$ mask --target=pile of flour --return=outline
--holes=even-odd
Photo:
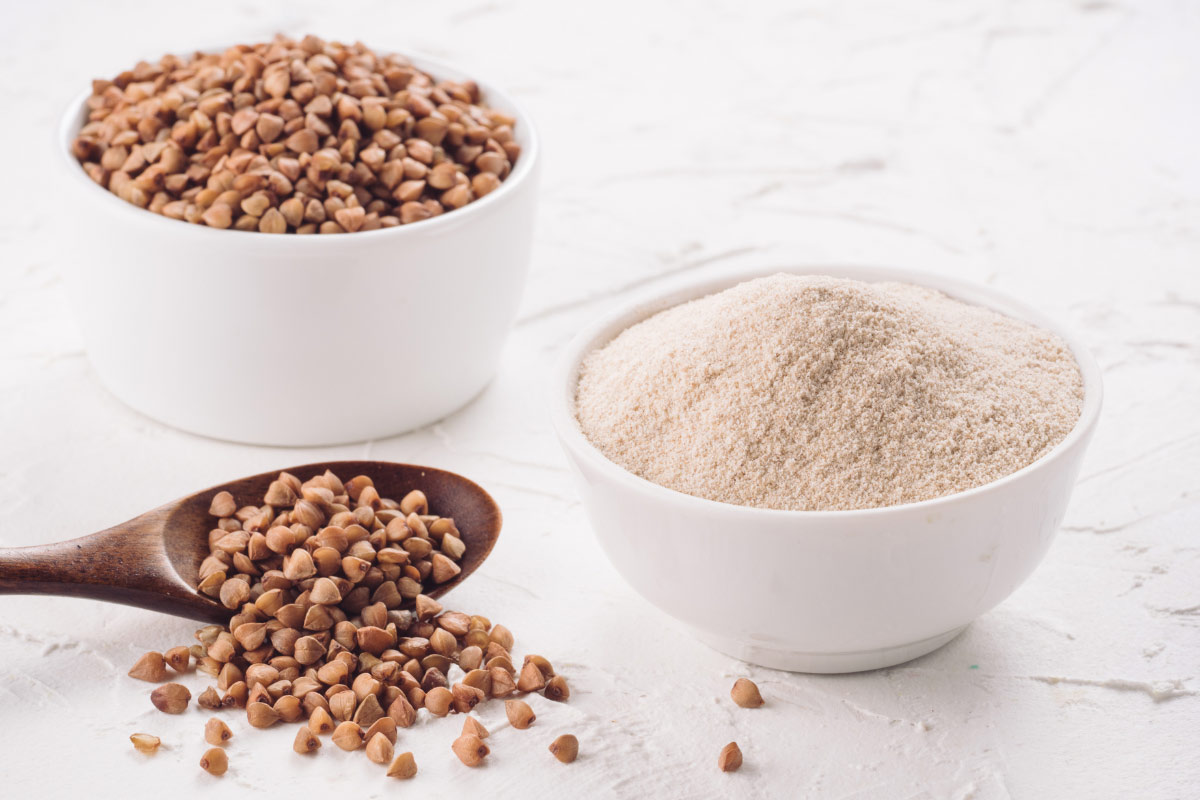
[[[798,510],[862,509],[926,500],[986,484],[1030,464],[1063,439],[1080,416],[1084,391],[1078,366],[1063,341],[1044,330],[918,286],[780,274],[743,283],[725,291],[668,309],[626,330],[584,360],[577,389],[576,414],[584,434],[611,460],[651,482],[692,495],[744,506]]]

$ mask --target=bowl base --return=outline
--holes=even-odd
[[[755,665],[792,672],[831,674],[865,671],[898,665],[929,653],[945,645],[961,633],[968,626],[964,626],[918,641],[895,646],[860,651],[827,653],[792,651],[720,636],[692,629],[693,634],[705,644],[724,654]]]

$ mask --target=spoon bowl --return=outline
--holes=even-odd
[[[282,470],[274,470],[205,489],[162,506],[116,526],[82,538],[52,544],[18,548],[0,548],[0,594],[45,594],[80,597],[135,606],[207,622],[227,622],[233,612],[196,590],[200,563],[209,555],[208,534],[215,524],[208,507],[218,491],[229,491],[238,502],[258,502]],[[461,475],[430,467],[379,461],[333,461],[284,468],[304,480],[328,469],[346,480],[359,474],[371,476],[382,495],[397,498],[416,488],[425,493],[431,509],[454,520],[466,548],[459,565],[461,572],[451,580],[428,589],[427,596],[443,596],[473,573],[490,553],[500,533],[503,516],[492,498],[483,488]]]

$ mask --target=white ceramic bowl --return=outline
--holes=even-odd
[[[987,289],[944,277],[891,269],[845,267],[760,270],[685,286],[629,307],[587,328],[569,345],[553,378],[551,413],[597,537],[616,569],[649,601],[691,628],[700,639],[728,655],[763,666],[805,672],[850,672],[898,664],[939,648],[1017,588],[1043,558],[1060,524],[1101,404],[1101,377],[1095,361],[1077,339],[1034,310]],[[722,290],[744,280],[780,271],[919,284],[1054,331],[1067,342],[1081,367],[1086,395],[1080,419],[1066,438],[1038,461],[996,482],[943,498],[885,508],[850,511],[806,512],[757,509],[700,499],[646,481],[610,461],[583,436],[574,414],[574,397],[581,358],[634,323],[678,303]]]
[[[523,150],[510,175],[497,190],[464,207],[421,222],[395,228],[338,235],[275,235],[214,229],[169,219],[129,204],[89,180],[68,147],[84,121],[84,94],[68,110],[58,132],[71,230],[60,242],[65,276],[94,370],[113,394],[137,410],[173,426],[216,438],[271,445],[324,445],[386,436],[433,422],[469,402],[492,378],[524,288],[531,245],[540,146],[530,120],[509,97],[472,74],[488,103],[517,117],[514,135]],[[424,58],[412,61],[437,78],[465,77],[460,71]]]

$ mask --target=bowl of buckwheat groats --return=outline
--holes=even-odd
[[[129,69],[100,79],[66,111],[60,131],[72,216],[72,233],[61,238],[69,288],[92,363],[101,382],[131,407],[174,426],[219,438],[274,445],[331,444],[392,434],[434,421],[470,401],[492,377],[522,293],[530,251],[539,159],[536,132],[513,100],[469,71],[362,45],[328,41],[309,35],[129,63]],[[331,369],[343,374],[335,389],[325,377]]]
[[[1099,366],[1078,340],[1030,307],[985,288],[951,278],[897,269],[833,266],[764,270],[679,285],[622,308],[579,333],[562,358],[552,389],[551,413],[598,539],[618,571],[647,599],[688,626],[702,641],[736,658],[774,668],[812,672],[849,672],[895,665],[937,649],[1016,590],[1044,557],[1061,520],[1100,411],[1102,390]]]

